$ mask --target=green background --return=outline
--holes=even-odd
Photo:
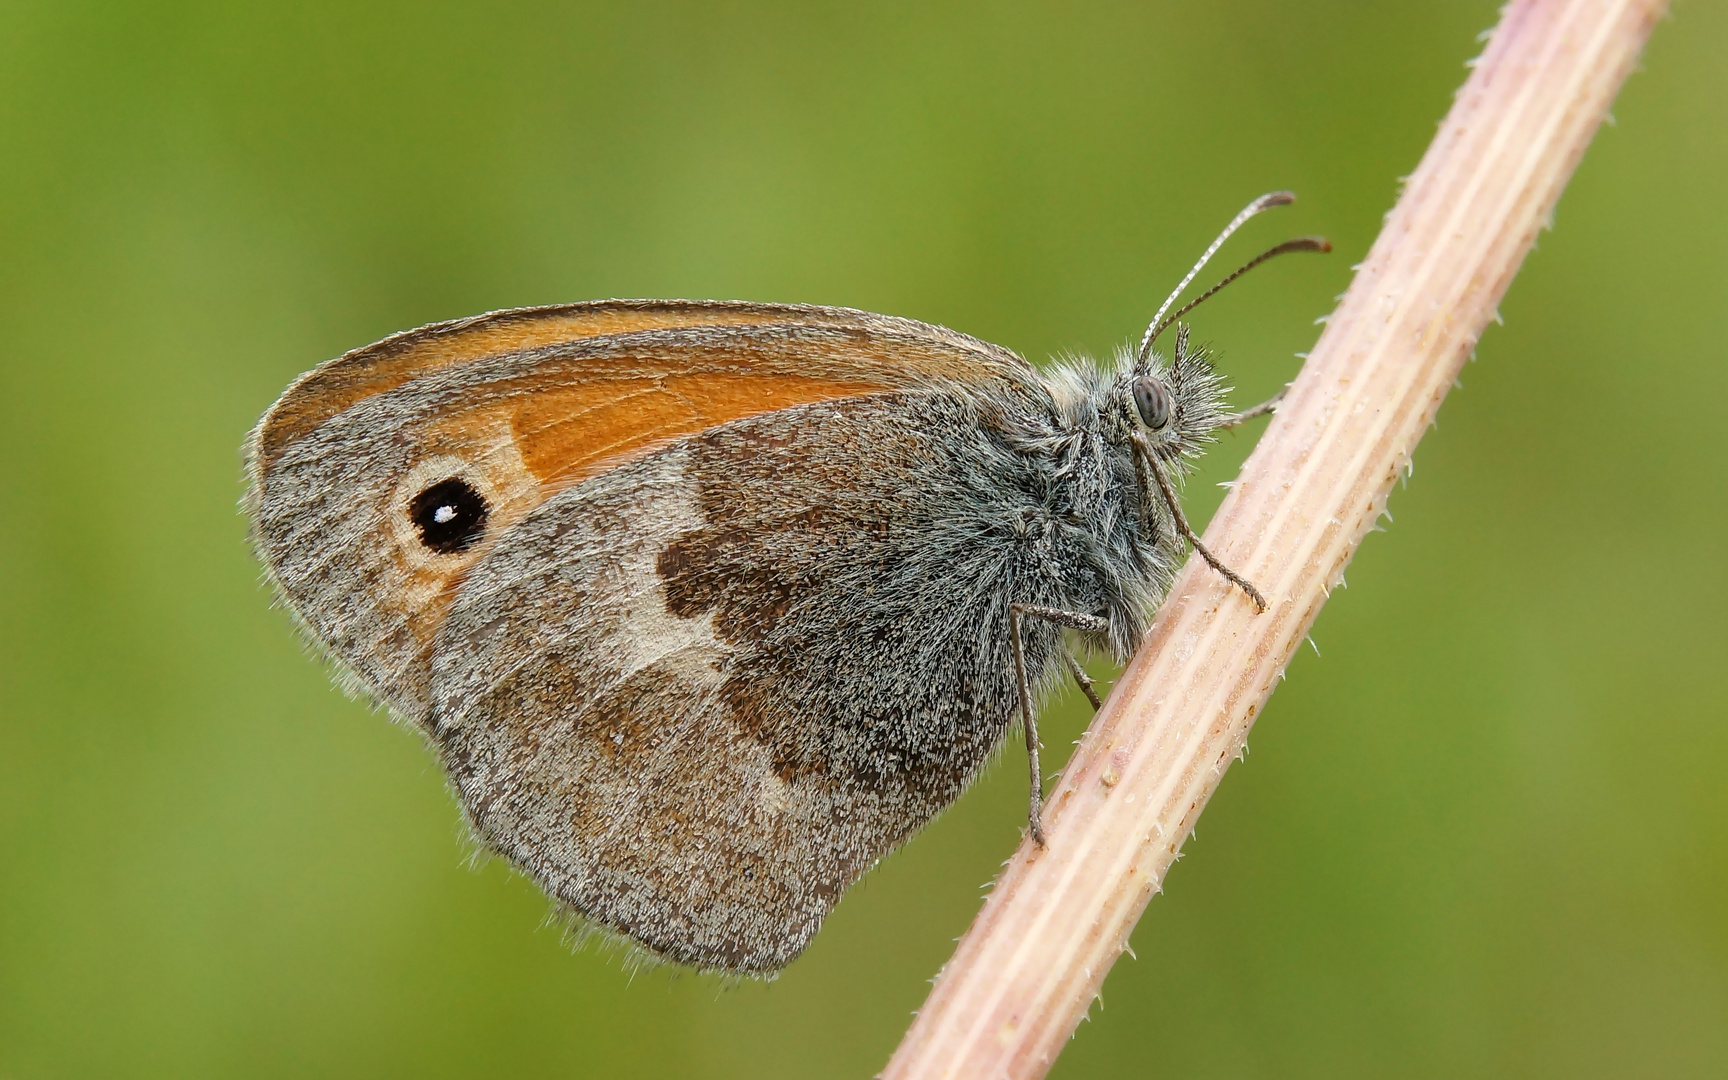
[[[294,374],[389,331],[493,308],[611,296],[725,297],[846,304],[940,322],[1042,358],[1063,349],[1107,350],[1132,335],[1220,224],[1254,193],[1294,187],[1302,202],[1254,225],[1236,256],[1300,231],[1329,234],[1339,251],[1262,269],[1196,315],[1246,403],[1285,382],[1424,148],[1496,3],[965,4],[99,4],[0,2],[0,1076],[867,1076],[881,1067],[1023,824],[1020,752],[848,897],[809,952],[777,982],[734,984],[567,949],[536,890],[496,861],[468,870],[455,807],[418,739],[335,692],[261,589],[237,510],[242,435]],[[1186,853],[1054,1074],[1060,1077],[1716,1077],[1728,1075],[1728,583],[1724,574],[1728,304],[1728,4],[1679,0],[1601,134],[1417,460],[1389,533],[1367,543],[1276,697]],[[1204,520],[1252,437],[1226,438],[1189,495]],[[1083,722],[1070,700],[1047,721],[1047,743],[1065,749]]]

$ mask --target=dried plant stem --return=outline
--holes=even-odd
[[[1272,602],[1265,614],[1197,557],[1189,559],[1151,633],[1057,783],[1044,819],[1048,848],[1022,843],[883,1075],[889,1077],[1042,1077],[1086,1012],[1150,896],[1155,892],[1289,660],[1355,549],[1385,509],[1387,495],[1488,321],[1665,6],[1664,0],[1514,0],[1349,290],[1204,537],[1221,559],[1261,586]]]

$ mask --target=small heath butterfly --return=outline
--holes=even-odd
[[[1215,250],[1247,217],[1291,198],[1276,192],[1244,209],[1172,294],[1138,346],[1107,365],[1075,360],[1041,372],[1011,351],[934,325],[840,308],[723,302],[606,301],[497,312],[403,332],[320,365],[294,382],[251,432],[246,451],[252,537],[271,584],[350,689],[379,701],[425,736],[442,762],[474,833],[573,913],[666,959],[707,969],[769,975],[800,954],[845,889],[965,790],[1019,718],[1031,757],[1031,832],[1041,841],[1036,698],[1068,675],[1093,694],[1064,637],[1122,660],[1132,654],[1190,545],[1263,608],[1259,592],[1202,548],[1177,502],[1176,485],[1216,430],[1264,410],[1226,415],[1219,377],[1178,318],[1212,292],[1163,317]],[[1305,238],[1275,247],[1248,266],[1285,251],[1327,248]],[[1152,348],[1170,324],[1178,326],[1168,358]]]

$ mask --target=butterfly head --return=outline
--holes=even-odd
[[[1295,201],[1289,192],[1273,192],[1252,201],[1225,227],[1158,309],[1135,351],[1122,360],[1130,420],[1139,422],[1134,444],[1172,462],[1196,452],[1223,415],[1222,390],[1204,348],[1191,348],[1182,317],[1254,267],[1285,253],[1331,251],[1331,245],[1321,237],[1301,237],[1281,243],[1261,253],[1176,310],[1170,309],[1227,239],[1246,222],[1263,211]],[[1167,365],[1153,349],[1160,335],[1174,326],[1176,337],[1172,356]]]
[[[1173,463],[1199,455],[1225,413],[1224,396],[1227,391],[1213,366],[1208,348],[1191,345],[1186,324],[1177,326],[1173,350],[1168,358],[1155,352],[1136,354],[1126,352],[1119,358],[1109,408],[1117,418],[1115,426],[1126,449],[1138,445]]]

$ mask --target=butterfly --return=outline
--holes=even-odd
[[[1175,487],[1215,432],[1274,406],[1229,415],[1206,349],[1193,346],[1180,316],[1248,268],[1285,251],[1327,249],[1313,237],[1278,245],[1166,319],[1166,312],[1227,237],[1253,214],[1292,198],[1277,192],[1249,204],[1170,296],[1138,345],[1106,365],[1080,359],[1040,371],[1011,351],[938,326],[843,308],[732,302],[614,300],[495,312],[397,334],[323,364],[292,383],[247,440],[248,513],[267,580],[348,689],[382,703],[437,753],[476,838],[534,879],[564,910],[661,958],[706,969],[770,975],[799,955],[849,885],[961,795],[1020,720],[1030,753],[1030,831],[1042,843],[1036,701],[1068,676],[1099,702],[1067,641],[1126,660],[1191,546],[1263,608],[1259,591],[1207,552],[1183,516]],[[1153,347],[1170,324],[1178,326],[1168,358]]]

